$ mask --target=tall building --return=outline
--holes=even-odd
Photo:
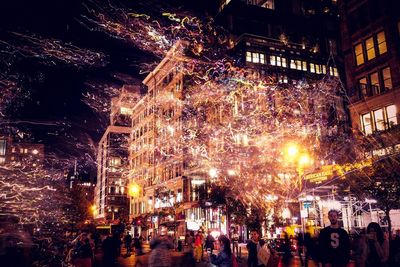
[[[360,1],[342,0],[338,2],[341,19],[340,25],[342,53],[344,58],[346,87],[349,98],[349,108],[352,130],[358,141],[357,145],[361,153],[360,158],[368,158],[375,162],[384,162],[384,158],[391,158],[398,162],[398,154],[400,150],[399,116],[400,102],[400,48],[400,2],[388,0],[364,0]],[[369,211],[364,217],[366,225],[371,219],[385,226],[385,222],[378,217],[387,217],[382,211],[378,210],[374,212]],[[400,223],[399,210],[392,210],[390,214],[393,228],[398,228]],[[388,175],[394,171],[388,168],[385,175],[381,173],[380,177]],[[379,179],[379,175],[374,177]]]
[[[111,222],[118,220],[127,220],[129,213],[129,203],[127,195],[127,185],[128,181],[127,174],[129,166],[129,140],[132,128],[132,123],[131,119],[132,111],[132,107],[140,97],[140,87],[128,86],[124,86],[121,91],[120,95],[112,99],[110,119],[110,126],[108,126],[99,143],[98,148],[97,162],[98,166],[97,175],[97,183],[94,197],[96,209],[94,212],[95,218],[100,221]]]
[[[341,13],[342,48],[346,72],[346,83],[351,104],[349,105],[352,127],[356,133],[368,136],[379,134],[391,136],[396,131],[392,131],[399,122],[399,116],[400,100],[398,91],[400,87],[400,53],[399,48],[400,14],[399,10],[400,4],[396,1],[384,0],[348,1],[339,1]],[[375,146],[374,150],[380,148]],[[390,145],[398,145],[394,143]]]
[[[132,133],[130,143],[130,156],[131,166],[129,176],[133,182],[141,188],[131,199],[131,217],[134,218],[144,214],[149,214],[167,208],[174,208],[176,203],[189,200],[189,186],[186,178],[183,174],[183,155],[180,141],[183,135],[182,130],[182,104],[183,74],[179,72],[179,66],[184,60],[183,52],[184,48],[183,42],[177,42],[157,67],[144,79],[143,83],[147,88],[147,92],[136,104],[132,109]],[[159,224],[165,221],[156,221],[160,218],[155,216],[152,222],[152,228],[158,228]],[[175,210],[175,215],[181,212]]]

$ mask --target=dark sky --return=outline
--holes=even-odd
[[[17,52],[12,58],[12,63],[6,53],[0,53],[1,63],[9,74],[18,74],[18,79],[24,91],[29,93],[29,97],[18,104],[22,107],[15,108],[10,114],[10,119],[44,123],[39,125],[30,123],[19,123],[17,128],[27,132],[32,132],[35,141],[44,143],[48,146],[47,150],[56,152],[67,156],[81,153],[74,144],[75,142],[87,143],[88,137],[97,142],[104,131],[104,121],[100,121],[98,116],[82,100],[82,96],[88,89],[87,83],[108,84],[115,86],[122,86],[127,80],[115,78],[115,73],[139,84],[145,74],[139,74],[141,63],[158,61],[155,57],[138,49],[133,45],[123,40],[108,35],[102,32],[90,31],[79,22],[83,15],[88,14],[83,4],[90,1],[74,0],[42,0],[38,1],[24,0],[13,0],[0,3],[0,42],[0,52],[6,44],[26,47],[30,49],[28,44],[21,38],[15,38],[14,32],[45,39],[59,40],[83,49],[90,49],[91,51],[103,53],[107,62],[104,66],[89,66],[77,67],[71,64],[50,59],[45,62],[33,56],[27,56]],[[135,0],[115,3],[129,9],[144,7]]]

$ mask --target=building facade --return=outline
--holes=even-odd
[[[352,127],[359,134],[368,136],[378,132],[384,134],[397,125],[399,120],[398,110],[400,103],[398,90],[400,86],[399,43],[400,17],[398,1],[371,1],[340,1],[342,16],[341,26],[343,51],[346,73],[346,83],[351,104],[349,105]]]
[[[120,95],[112,99],[111,107],[110,124],[107,128],[100,141],[98,146],[97,163],[97,182],[94,197],[94,203],[95,207],[94,216],[96,220],[101,221],[114,223],[117,221],[128,220],[129,212],[129,200],[127,196],[127,187],[128,181],[127,174],[129,166],[129,139],[132,127],[131,117],[132,113],[132,107],[140,97],[140,87],[124,86],[121,91]]]
[[[38,167],[42,167],[44,162],[45,155],[44,154],[44,144],[38,144],[22,142],[14,142],[13,138],[9,136],[0,136],[0,165],[7,165],[12,166],[15,168],[27,168],[33,170]]]

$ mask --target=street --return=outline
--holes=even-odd
[[[121,252],[122,256],[117,259],[116,267],[123,267],[144,266],[148,265],[137,262],[137,258],[133,252],[130,256],[126,256],[126,250],[124,247]],[[294,267],[301,266],[300,260],[298,256],[293,256],[288,263],[282,262],[282,257],[280,257],[278,267]],[[247,252],[244,244],[242,244],[242,257],[238,258],[238,263],[239,267],[247,267]],[[102,254],[100,251],[96,254],[95,267],[104,267],[101,260]],[[206,255],[200,263],[196,263],[196,267],[206,267],[211,266]],[[143,259],[143,258],[147,257],[148,253],[149,253],[149,249],[145,247],[145,251],[147,251],[146,255],[140,256],[139,259]],[[173,266],[180,266],[184,267],[186,266],[180,265],[179,261],[173,261]],[[313,261],[309,261],[308,267],[313,267],[317,266]],[[174,255],[181,254],[183,253],[176,252],[172,252],[173,257],[174,259]]]

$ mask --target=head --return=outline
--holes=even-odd
[[[163,227],[160,228],[160,235],[163,236],[167,235],[167,228],[163,226]]]
[[[260,236],[258,231],[254,229],[252,229],[250,235],[252,240],[254,241],[258,241]]]
[[[338,221],[339,213],[337,210],[333,210],[333,209],[328,212],[328,218],[331,224],[331,225],[336,226],[338,225]]]
[[[222,251],[223,251],[229,255],[231,255],[231,251],[230,240],[224,235],[220,235],[218,238],[219,244],[220,242],[221,250]]]
[[[384,239],[384,235],[382,230],[379,224],[375,222],[371,222],[367,227],[367,235],[374,235],[376,236],[376,240],[381,244],[383,243]]]

